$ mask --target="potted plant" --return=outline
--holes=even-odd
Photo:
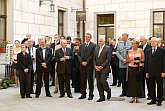
[[[2,38],[0,38],[0,53],[5,53],[5,49],[6,45],[10,42],[8,41],[7,41]]]

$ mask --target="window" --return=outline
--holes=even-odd
[[[7,18],[6,13],[6,0],[0,0],[0,37],[3,37],[1,38],[6,39],[6,16]]]
[[[165,11],[154,11],[153,14],[153,36],[163,38],[161,39],[165,40]]]
[[[58,10],[58,33],[61,37],[64,33],[64,11],[60,10]]]
[[[105,37],[106,42],[108,42],[109,37],[110,38],[114,38],[114,14],[100,14],[102,15],[97,15],[97,33],[98,31],[97,35],[98,37],[101,36]]]

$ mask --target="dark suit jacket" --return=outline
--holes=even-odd
[[[36,51],[36,67],[37,71],[42,72],[44,71],[49,72],[50,70],[50,65],[52,58],[52,52],[51,48],[46,48],[45,55],[45,61],[43,58],[42,48],[38,48]],[[46,63],[47,64],[47,68],[46,69],[41,66],[41,63]]]
[[[69,59],[65,61],[60,61],[61,58],[64,57],[64,53],[61,47],[60,49],[56,50],[55,56],[55,60],[57,63],[57,68],[56,69],[57,73],[62,74],[67,73],[71,73],[71,66],[73,58],[74,57],[72,52],[71,48],[66,48],[66,56],[69,56]]]
[[[144,50],[144,54],[146,54],[147,50],[148,50],[152,47],[151,46],[150,44],[147,44]],[[139,45],[139,48],[143,49],[143,46],[141,45]]]
[[[26,68],[30,70],[29,71],[31,70],[32,62],[31,56],[26,52],[25,57],[22,52],[20,53],[18,53],[17,56],[18,66],[20,70],[24,72],[24,68],[25,70]]]
[[[100,47],[96,47],[94,54],[93,60],[94,64],[94,67],[96,65],[97,66],[101,66],[104,68],[99,72],[102,73],[106,74],[110,72],[110,64],[112,53],[112,49],[111,51],[110,47],[105,45],[102,51],[101,52],[99,58],[98,56]]]
[[[87,50],[85,45],[87,44],[84,43],[81,45],[79,50],[80,50],[79,56],[78,57],[80,64],[85,61],[86,62],[88,63],[86,67],[88,69],[93,69],[93,56],[96,45],[96,44],[93,43],[93,42],[89,42],[91,43],[89,44]],[[84,66],[80,65],[80,71],[81,69],[81,68]]]
[[[165,72],[165,58],[164,54],[165,56],[164,52],[165,53],[164,49],[157,47],[157,49],[155,53],[156,54],[152,54],[152,48],[151,48],[146,52],[146,56],[145,67],[146,73],[149,73],[149,76],[152,77],[161,77],[161,74]]]

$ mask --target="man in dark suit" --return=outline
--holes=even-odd
[[[69,36],[66,38],[67,42],[67,47],[72,49],[72,52],[73,50],[76,45],[77,44],[72,43],[72,40],[70,36]],[[73,74],[73,66],[71,72],[70,78],[71,76],[70,80],[71,78],[72,82],[71,84],[74,89],[75,87],[75,78]],[[72,62],[72,67],[73,65],[73,60]]]
[[[48,97],[52,97],[49,90],[49,77],[50,69],[50,65],[52,58],[52,51],[51,49],[46,47],[46,41],[42,38],[40,42],[40,46],[42,46],[36,50],[36,62],[37,78],[36,93],[36,98],[39,98],[40,92],[41,94],[41,89],[42,77],[44,78],[45,88],[46,96]]]
[[[55,64],[56,64],[54,60],[56,48],[55,49],[56,45],[59,45],[60,44],[58,34],[57,34],[55,35],[54,36],[54,43],[51,44],[52,52],[53,50],[52,55],[53,57],[51,63],[51,73],[52,81],[51,86],[54,86],[55,84]]]
[[[121,86],[121,82],[119,68],[119,60],[117,56],[116,57],[116,52],[117,48],[116,39],[112,39],[111,42],[110,49],[111,47],[112,53],[111,62],[110,62],[112,70],[113,80],[113,84],[112,82],[111,86],[116,86],[116,84],[118,88],[119,87]],[[118,86],[117,84],[118,82]]]
[[[148,94],[148,98],[146,99],[150,100],[150,94],[149,85],[149,81],[146,77],[145,67],[144,66],[141,70],[141,73],[142,77],[141,75],[143,88],[144,93],[143,91],[144,94],[141,95],[146,95],[145,94],[145,79],[146,81],[148,92],[147,96]],[[147,40],[143,35],[140,39],[141,45],[139,45],[139,49],[140,48],[144,50],[144,54],[146,55],[147,49],[148,51],[151,47],[151,45],[147,43]],[[144,62],[145,62],[145,61],[144,60]],[[145,97],[146,96],[144,96],[144,97]],[[142,96],[142,98],[143,98],[143,97]]]
[[[85,37],[85,43],[84,43],[81,45],[79,51],[80,49],[80,55],[78,57],[80,64],[80,73],[81,77],[79,78],[81,78],[80,87],[81,96],[77,99],[82,99],[86,98],[86,93],[87,81],[88,79],[89,89],[89,96],[88,100],[92,100],[94,96],[93,93],[94,89],[94,85],[93,70],[94,66],[93,65],[93,58],[94,50],[96,46],[97,45],[92,42],[91,41],[91,34],[87,33]]]
[[[71,69],[71,65],[73,58],[73,54],[71,48],[67,48],[67,42],[66,40],[62,40],[61,42],[60,40],[62,48],[58,49],[55,54],[55,59],[57,63],[57,69],[56,69],[58,77],[59,84],[60,96],[59,96],[60,98],[64,97],[65,93],[64,89],[64,85],[66,87],[66,91],[67,95],[69,98],[73,98],[71,94],[70,83],[70,77]]]
[[[31,56],[26,52],[26,48],[25,44],[22,44],[21,47],[21,54],[20,52],[17,56],[19,70],[19,74],[20,88],[20,92],[21,98],[25,98],[25,94],[26,96],[26,98],[33,98],[30,96],[31,92],[31,72],[30,74],[31,70],[31,64],[32,66]]]
[[[157,46],[158,42],[158,39],[156,37],[152,37],[154,38],[151,38],[151,44],[152,48],[149,49],[146,53],[145,70],[146,68],[146,77],[149,78],[150,95],[152,100],[150,101],[152,102],[146,103],[149,105],[156,104],[156,100],[157,102],[157,106],[161,106],[162,101],[163,97],[163,78],[165,74],[164,75],[165,71],[165,64],[164,49],[161,48]],[[156,96],[156,83],[157,85],[157,99]]]
[[[98,40],[98,45],[100,46],[96,47],[94,54],[93,60],[95,69],[96,78],[97,82],[97,87],[99,92],[100,98],[96,101],[98,102],[105,101],[105,98],[104,91],[108,92],[107,93],[107,99],[110,99],[111,95],[111,89],[110,89],[107,81],[106,81],[110,71],[110,63],[112,54],[112,50],[106,45],[105,44],[105,38],[101,38],[101,36]]]

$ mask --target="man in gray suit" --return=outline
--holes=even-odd
[[[122,41],[119,41],[118,46],[118,50],[117,48],[116,54],[119,59],[119,66],[120,74],[122,85],[122,95],[121,93],[120,97],[126,96],[127,92],[127,84],[126,79],[127,67],[128,65],[126,61],[127,61],[128,50],[130,50],[132,46],[131,42],[128,40],[128,36],[129,36],[127,33],[123,33],[122,36]]]
[[[93,58],[95,71],[97,83],[97,87],[99,92],[100,98],[96,101],[98,102],[105,101],[105,98],[104,91],[108,92],[107,93],[107,99],[110,99],[111,95],[111,89],[110,89],[107,81],[106,81],[110,71],[110,64],[112,53],[112,52],[111,48],[106,45],[105,44],[105,38],[101,38],[101,36],[98,40],[98,45],[100,46],[96,47],[94,54],[94,57]]]

